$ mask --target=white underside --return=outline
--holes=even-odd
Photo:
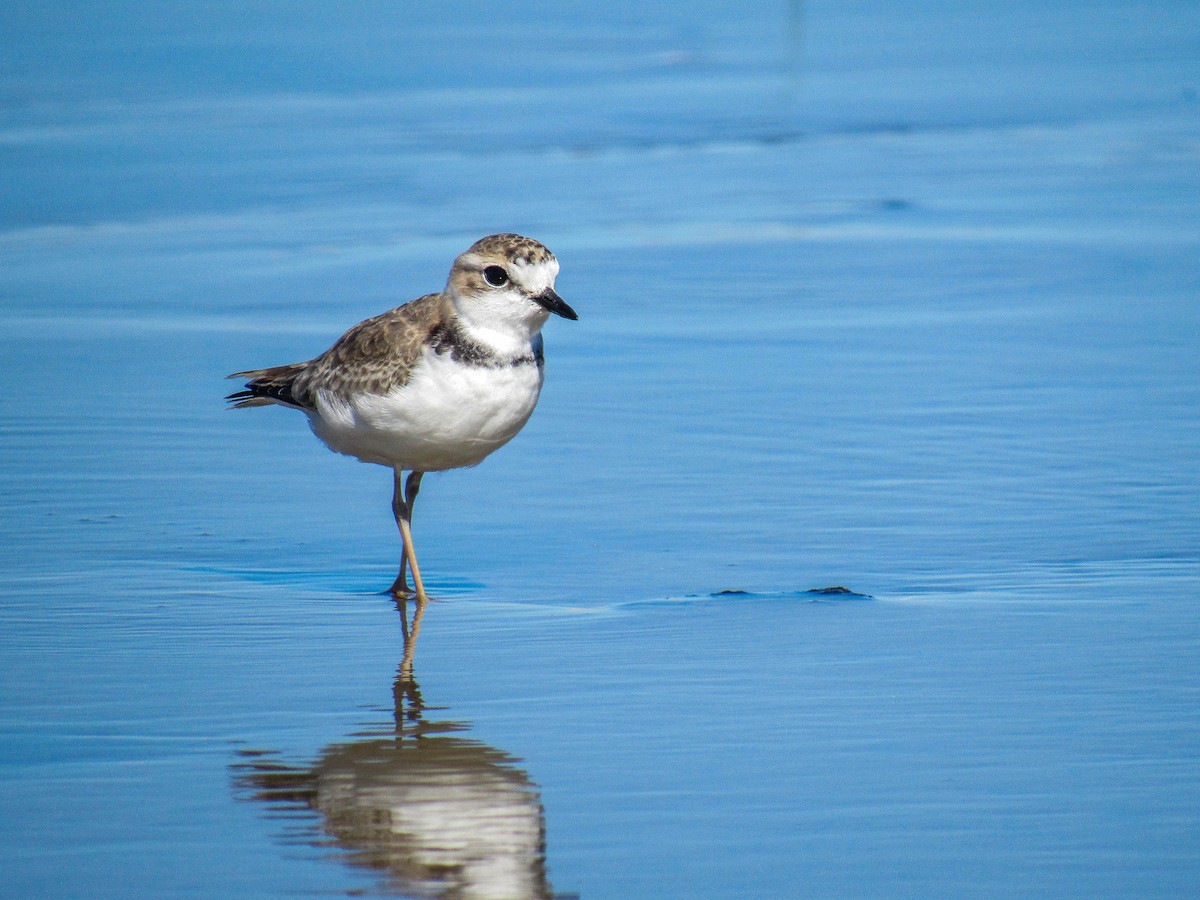
[[[529,364],[492,368],[466,365],[428,350],[407,384],[387,394],[360,394],[346,400],[324,391],[317,392],[316,410],[308,413],[313,432],[334,451],[368,462],[406,470],[435,471],[475,465],[517,435],[536,407],[543,376],[537,365]]]

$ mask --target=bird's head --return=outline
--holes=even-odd
[[[575,312],[553,289],[560,265],[554,255],[540,242],[515,234],[497,234],[483,238],[458,257],[452,267],[446,291],[457,315],[469,331],[496,333],[527,340],[539,331],[551,313],[573,320],[579,318]]]

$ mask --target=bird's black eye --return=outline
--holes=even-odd
[[[486,267],[483,271],[483,275],[488,284],[495,287],[499,287],[508,283],[509,277],[505,269],[500,266],[494,265]]]

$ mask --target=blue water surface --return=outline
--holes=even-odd
[[[540,897],[1188,896],[1200,881],[1200,11],[1181,3],[774,3],[438,5],[45,2],[0,11],[0,636],[0,894],[16,897],[279,897],[325,895]],[[480,235],[525,232],[552,247],[563,266],[557,289],[581,316],[546,326],[547,380],[538,411],[520,436],[477,468],[427,477],[415,515],[416,540],[432,594],[417,637],[386,596],[399,557],[386,471],[329,454],[291,410],[224,411],[225,373],[314,357],[353,322],[442,286],[451,260]]]

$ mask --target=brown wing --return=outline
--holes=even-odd
[[[442,315],[441,294],[430,294],[359,323],[351,328],[323,354],[307,362],[237,373],[229,377],[247,377],[246,389],[228,396],[234,408],[264,405],[276,403],[302,409],[314,409],[317,391],[324,389],[343,396],[357,392],[384,393],[406,383],[421,354],[426,337],[439,325]]]

